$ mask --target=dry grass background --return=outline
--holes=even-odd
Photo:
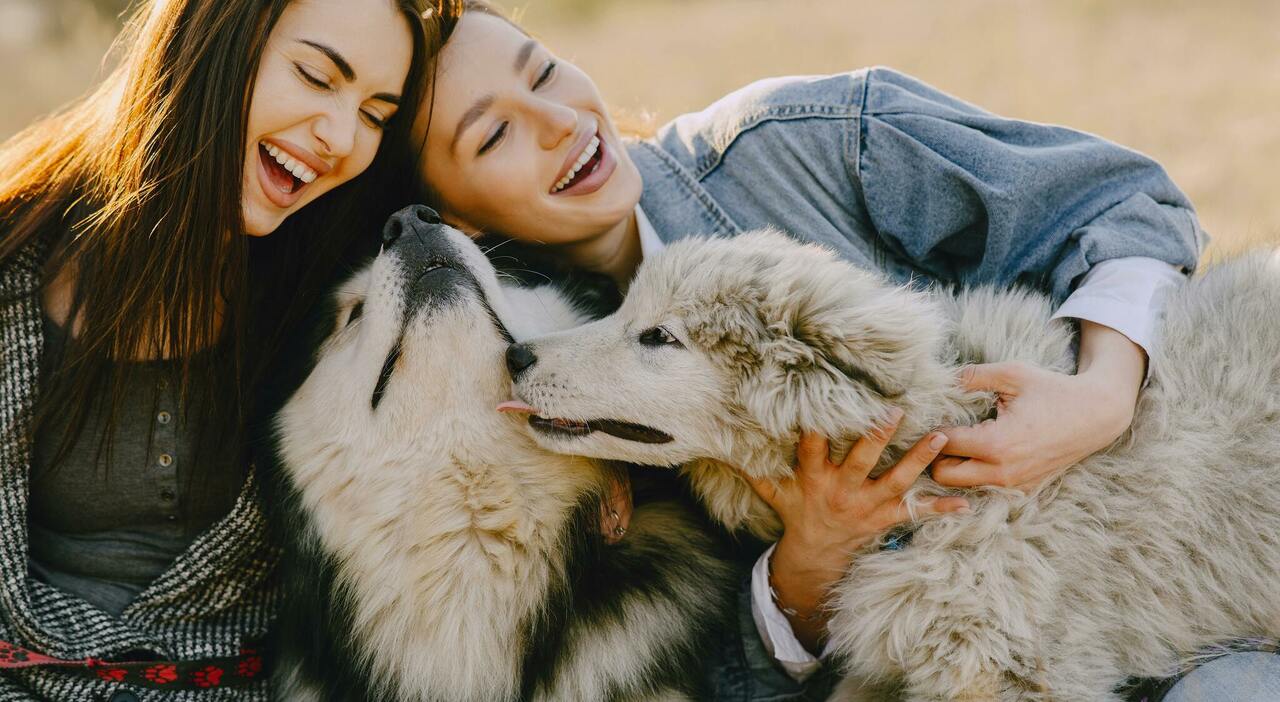
[[[1223,254],[1257,242],[1280,242],[1280,206],[1275,169],[1280,162],[1280,1],[1260,0],[910,0],[506,0],[524,24],[562,56],[579,64],[595,77],[610,103],[632,112],[649,111],[658,121],[701,107],[734,88],[765,76],[841,71],[877,63],[895,67],[1000,114],[1083,129],[1146,152],[1161,161],[1196,204],[1206,229],[1215,237],[1211,252]],[[71,21],[68,41],[56,46],[0,42],[0,138],[83,91],[94,80],[113,29],[100,20]]]

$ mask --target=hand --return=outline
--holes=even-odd
[[[624,464],[612,464],[605,494],[600,503],[600,523],[601,533],[606,543],[612,545],[621,541],[628,528],[633,509],[632,493],[628,470]]]
[[[1138,391],[1145,372],[1145,353],[1120,333],[1102,326],[1082,321],[1080,368],[1075,376],[1013,362],[970,366],[962,371],[961,386],[969,390],[997,393],[997,417],[972,427],[950,427],[940,430],[948,436],[947,455],[935,462],[932,474],[937,483],[952,487],[997,486],[1015,488],[1029,493],[1091,454],[1109,445],[1127,429],[1134,415]]]
[[[936,432],[925,436],[904,455],[898,464],[874,480],[868,477],[893,434],[901,415],[899,410],[892,423],[858,440],[840,465],[830,462],[826,438],[813,434],[803,434],[797,450],[798,466],[793,477],[777,482],[747,478],[757,493],[779,514],[785,530],[771,558],[771,582],[781,605],[796,612],[787,616],[800,642],[814,651],[825,632],[825,617],[821,606],[831,588],[847,570],[853,553],[885,530],[912,519],[902,497],[946,443],[946,436]],[[916,516],[967,510],[968,501],[959,497],[936,497],[923,500],[916,506]]]

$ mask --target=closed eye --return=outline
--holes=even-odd
[[[295,70],[299,77],[314,88],[325,91],[332,90],[332,85],[326,80],[318,75],[313,73],[302,64],[298,62],[294,62]]]
[[[684,348],[683,344],[673,335],[663,327],[659,326],[647,330],[640,334],[638,338],[639,342],[643,345],[655,347],[662,346],[673,346],[677,348]]]
[[[532,86],[532,90],[536,90],[543,85],[553,77],[557,68],[557,63],[553,60],[549,60]]]
[[[482,155],[489,151],[497,145],[505,134],[508,127],[508,122],[502,122],[492,135],[480,148],[477,155]]]

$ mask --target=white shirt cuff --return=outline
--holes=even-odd
[[[1185,281],[1186,277],[1177,267],[1156,259],[1141,257],[1125,257],[1101,262],[1090,269],[1076,288],[1054,315],[1054,318],[1073,318],[1093,322],[1118,331],[1143,349],[1151,359],[1152,350],[1159,341],[1157,337],[1169,290]]]
[[[770,559],[776,547],[775,543],[760,556],[752,570],[751,587],[752,613],[760,637],[766,649],[792,678],[802,683],[821,666],[820,660],[807,651],[797,638],[786,616],[779,610],[770,593],[769,578]]]

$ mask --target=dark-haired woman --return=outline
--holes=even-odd
[[[976,366],[964,383],[1002,395],[999,418],[982,426],[946,428],[925,437],[898,466],[913,478],[934,461],[933,478],[949,486],[1004,485],[1030,491],[1123,434],[1133,416],[1164,290],[1195,266],[1203,237],[1190,204],[1157,163],[1142,155],[1076,131],[1000,118],[888,68],[760,81],[665,126],[651,140],[623,141],[592,80],[479,0],[454,0],[448,4],[439,74],[433,86],[422,176],[432,205],[461,230],[516,238],[626,284],[642,258],[689,234],[727,236],[768,225],[829,247],[855,264],[879,269],[896,282],[939,281],[945,284],[1032,285],[1053,296],[1058,315],[1080,320],[1078,373],[1067,375],[1010,364]],[[760,558],[743,598],[742,637],[727,636],[713,682],[718,700],[817,699],[802,683],[818,670],[828,612],[822,604],[854,552],[908,515],[899,490],[865,477],[892,430],[864,438],[843,467],[829,463],[825,441],[811,436],[801,441],[797,480],[755,486],[785,523],[781,540]],[[1202,666],[1172,688],[1169,699],[1273,699],[1280,673],[1280,656],[1241,652]],[[922,508],[924,514],[965,508],[962,498],[942,498]]]
[[[408,198],[397,186],[410,181],[405,134],[413,115],[430,37],[414,0],[152,0],[142,4],[126,30],[122,63],[93,94],[0,145],[0,700],[265,700],[267,652],[258,646],[273,617],[275,550],[267,539],[247,439],[255,389],[279,333],[322,287],[346,250]]]

